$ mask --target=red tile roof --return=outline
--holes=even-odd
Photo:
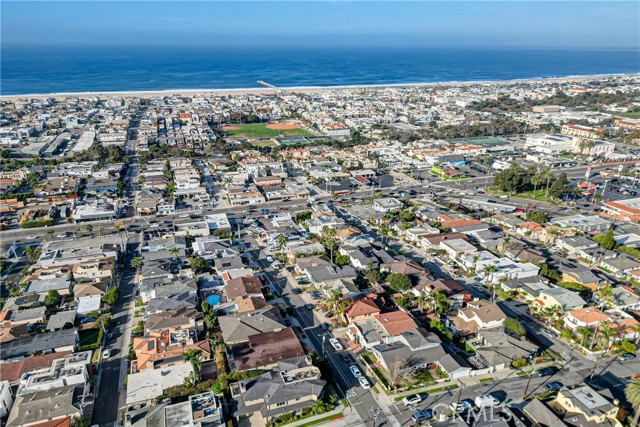
[[[52,353],[44,355],[34,356],[17,361],[0,364],[0,379],[9,381],[11,383],[18,381],[23,374],[27,372],[51,366],[53,361],[64,357],[71,352],[62,352]]]
[[[354,317],[369,314],[380,313],[380,309],[378,307],[375,302],[369,299],[361,299],[353,302],[347,310],[345,314],[349,317]]]
[[[70,427],[71,425],[71,417],[66,417],[53,420],[44,421],[36,424],[32,424],[31,427]]]
[[[389,336],[396,336],[411,330],[417,328],[417,325],[413,319],[406,313],[402,311],[396,311],[382,314],[374,316],[386,331]]]

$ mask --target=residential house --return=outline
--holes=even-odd
[[[435,334],[428,332],[422,328],[416,328],[395,336],[390,337],[384,342],[372,346],[371,351],[376,358],[387,371],[396,370],[403,371],[425,369],[436,363],[446,354],[442,346],[441,340]]]
[[[600,394],[593,388],[585,384],[578,387],[570,388],[562,388],[558,393],[555,399],[548,402],[549,407],[555,411],[564,422],[572,426],[589,425],[605,425],[615,427],[621,427],[622,423],[618,419],[619,407],[617,401],[610,401]]]
[[[278,362],[284,360],[305,355],[305,352],[292,328],[286,328],[278,331],[263,332],[249,336],[247,342],[245,342],[231,346],[229,353],[231,358],[230,363],[233,370],[240,371],[259,369],[267,369],[276,366]]]
[[[190,334],[188,330],[184,330],[176,328],[167,328],[153,331],[145,336],[133,338],[132,344],[133,350],[136,355],[136,359],[131,365],[131,369],[132,373],[152,369],[163,369],[167,366],[179,363],[183,363],[182,354],[189,349],[193,349],[200,350],[204,361],[210,359],[212,352],[208,340],[197,341],[196,336]]]
[[[256,334],[281,331],[287,327],[277,307],[269,307],[251,312],[233,314],[218,317],[223,340],[228,345],[233,345],[250,341],[249,337]]]
[[[469,243],[464,239],[448,239],[440,242],[440,249],[444,250],[448,255],[451,259],[455,260],[459,259],[464,255],[472,254],[477,252],[477,248]]]
[[[45,351],[62,352],[75,351],[79,341],[77,333],[75,329],[67,329],[58,331],[42,333],[12,341],[3,343],[0,347],[0,359],[5,360],[23,357],[30,357]]]
[[[542,309],[549,308],[560,307],[565,311],[577,309],[583,307],[586,303],[577,293],[561,287],[552,287],[550,288],[539,291],[539,295],[538,298],[534,299],[534,306]]]
[[[536,240],[545,244],[553,243],[556,237],[556,235],[549,232],[546,227],[538,223],[532,221],[520,223],[515,229],[516,233],[523,236]]]
[[[574,283],[584,287],[592,291],[596,291],[602,282],[602,280],[592,273],[590,269],[573,262],[564,262],[560,264],[559,269],[561,273],[561,279],[562,281]]]
[[[256,415],[265,420],[270,420],[286,413],[296,413],[304,409],[315,405],[317,400],[321,398],[326,382],[320,379],[320,370],[311,364],[309,356],[299,356],[290,359],[278,361],[275,368],[257,377],[241,380],[231,384],[232,409],[234,417],[245,420]]]
[[[502,328],[495,328],[486,330],[479,330],[476,336],[470,343],[476,354],[483,360],[485,367],[492,367],[495,369],[504,369],[509,368],[515,359],[532,357],[538,352],[539,348],[535,345],[524,338],[515,336],[509,333]]]
[[[358,343],[365,348],[370,349],[375,345],[386,342],[389,337],[393,337],[409,331],[417,327],[415,321],[406,313],[402,311],[394,311],[392,312],[378,314],[369,319],[361,320],[349,326],[347,333],[351,340]]]
[[[16,397],[12,410],[6,422],[6,427],[22,427],[44,425],[40,423],[47,422],[46,426],[71,426],[72,421],[76,418],[84,418],[83,404],[85,400],[84,389],[83,385],[77,385],[73,384],[46,390],[39,390],[31,393],[27,393]]]
[[[350,305],[345,309],[344,315],[347,323],[354,323],[373,318],[381,312],[380,308],[377,305],[372,299],[365,297],[351,300]]]
[[[496,328],[502,326],[507,317],[503,311],[495,303],[485,300],[469,301],[465,308],[459,309],[457,315],[449,318],[448,323],[454,333],[461,335],[468,335],[476,333],[481,330]]]

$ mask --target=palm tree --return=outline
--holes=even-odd
[[[334,228],[326,226],[326,225],[322,227],[322,234],[324,238],[325,242],[325,245],[330,247],[329,248],[331,253],[331,259],[333,262],[333,252],[335,248],[335,241],[334,239],[336,232]]]
[[[628,401],[632,406],[634,410],[634,416],[632,421],[630,425],[632,427],[637,427],[640,416],[640,377],[631,379],[625,386],[625,395]]]
[[[508,247],[510,241],[510,239],[509,237],[505,237],[503,240],[502,250],[501,253],[501,257],[505,257],[504,256],[505,251],[509,248]]]
[[[609,352],[615,341],[615,338],[617,334],[618,330],[608,325],[601,327],[600,336],[603,340],[603,352]]]
[[[630,330],[635,333],[634,342],[636,346],[640,345],[640,324],[637,324],[632,326],[631,325]]]
[[[577,334],[579,334],[582,338],[581,343],[581,347],[585,349],[585,342],[588,338],[591,333],[591,329],[588,327],[584,326],[576,329]]]
[[[287,238],[282,234],[280,234],[277,238],[277,242],[280,248],[281,253],[285,252],[284,251],[284,248],[287,241]]]
[[[533,195],[534,193],[534,199],[535,199],[537,188],[537,186],[543,183],[544,181],[543,177],[539,171],[531,177],[530,181],[534,186],[534,190]]]
[[[435,289],[433,293],[433,297],[436,308],[436,313],[442,315],[447,313],[449,306],[449,300],[445,293],[440,289]]]
[[[482,270],[483,274],[484,272],[485,282],[486,284],[491,286],[493,292],[491,301],[495,301],[495,286],[496,285],[492,284],[493,280],[493,276],[494,274],[497,270],[495,266],[493,265],[488,264],[487,266],[486,264]]]
[[[595,293],[598,299],[599,306],[606,308],[607,304],[613,296],[613,292],[611,286],[609,285],[604,285],[599,287]]]
[[[100,226],[98,230],[98,232],[100,236],[104,235],[105,228],[102,226]]]
[[[423,311],[427,306],[428,308],[433,300],[430,294],[425,291],[421,291],[417,299],[417,302],[418,310]]]
[[[24,253],[27,257],[32,263],[36,261],[39,257],[41,253],[41,249],[36,246],[27,246],[24,251]]]
[[[131,264],[130,264],[132,268],[134,268],[138,270],[140,270],[144,264],[144,263],[143,259],[139,257],[136,257],[132,259]]]
[[[92,238],[92,234],[93,226],[91,224],[87,224],[85,227],[86,230],[90,233],[90,237]]]
[[[185,362],[189,362],[192,366],[198,377],[199,380],[200,376],[200,370],[202,366],[202,351],[199,349],[188,349],[182,353],[182,357]]]
[[[336,290],[332,291],[330,295],[327,299],[327,307],[329,311],[334,311],[334,310],[338,304],[342,296],[341,292]]]

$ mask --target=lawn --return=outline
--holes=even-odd
[[[251,145],[258,148],[270,148],[278,146],[276,145],[278,144],[271,140],[263,140],[259,141],[255,141],[251,142]]]
[[[223,127],[223,129],[228,136],[235,137],[260,138],[270,138],[285,135],[310,135],[310,133],[303,129],[293,126],[286,126],[282,125],[278,127],[291,127],[288,129],[277,129],[275,124],[258,123],[260,124],[235,124]]]
[[[482,383],[489,382],[493,382],[494,380],[494,378],[490,377],[489,378],[485,378],[479,379],[479,382]]]
[[[86,350],[96,348],[101,345],[102,335],[102,329],[88,329],[79,331],[79,337],[80,341],[79,345],[80,349],[84,349]]]
[[[546,188],[540,188],[535,191],[528,191],[520,193],[515,193],[510,197],[532,200],[541,201],[551,203],[556,203],[557,201],[550,196],[546,198]],[[501,191],[494,187],[492,187],[486,191],[492,194],[503,195],[509,195],[509,193]]]

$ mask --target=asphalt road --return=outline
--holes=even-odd
[[[284,301],[293,308],[294,314],[306,336],[318,353],[324,353],[324,357],[331,364],[334,374],[333,378],[336,383],[360,417],[364,426],[380,426],[388,423],[371,390],[364,390],[349,369],[349,365],[344,362],[340,354],[345,351],[338,352],[329,344],[328,339],[333,336],[319,328],[320,321],[314,316],[313,312],[305,307],[305,302],[300,296],[293,293],[291,285],[282,272],[274,271],[266,259],[264,251],[255,251],[254,255],[269,281],[276,289]],[[360,367],[361,372],[365,371]]]
[[[99,387],[93,415],[92,425],[109,426],[118,419],[118,409],[124,406],[126,398],[126,390],[120,388],[123,374],[122,370],[128,370],[127,358],[128,350],[125,345],[128,340],[125,334],[131,334],[127,326],[133,314],[132,310],[136,294],[136,285],[134,281],[136,271],[129,266],[134,253],[139,249],[139,236],[135,236],[128,246],[128,252],[125,258],[125,265],[119,291],[118,299],[114,307],[110,330],[114,337],[111,341],[107,341],[106,349],[111,349],[112,354],[110,358],[102,361]]]

